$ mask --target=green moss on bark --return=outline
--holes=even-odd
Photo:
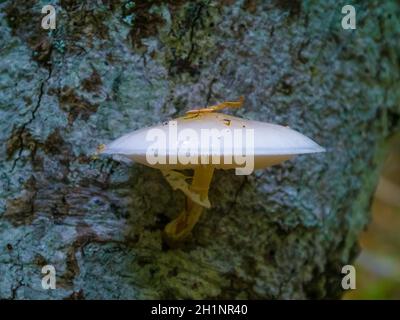
[[[336,298],[342,294],[340,287],[341,267],[353,261],[358,251],[357,237],[369,220],[369,204],[376,182],[384,140],[399,128],[400,91],[398,85],[399,63],[399,4],[395,1],[372,1],[358,5],[358,22],[356,31],[342,30],[340,24],[340,3],[333,1],[316,2],[212,1],[180,2],[156,1],[126,8],[126,2],[102,2],[80,7],[76,1],[61,1],[57,3],[59,29],[53,34],[36,34],[36,10],[41,3],[26,2],[24,12],[13,0],[0,3],[0,162],[0,274],[0,298],[133,298],[269,298],[273,299]],[[132,130],[168,119],[191,107],[236,98],[241,95],[247,97],[244,108],[234,112],[238,116],[287,125],[309,136],[328,149],[326,154],[304,156],[246,177],[235,176],[233,172],[216,172],[209,197],[214,207],[206,211],[188,243],[178,250],[168,250],[161,244],[162,227],[184,207],[184,195],[172,191],[158,171],[109,159],[92,160],[91,156],[97,146]],[[57,271],[59,288],[51,291],[42,290],[40,268],[43,263],[53,264]],[[131,26],[123,18],[135,13]],[[64,41],[64,50],[60,50],[59,41]]]

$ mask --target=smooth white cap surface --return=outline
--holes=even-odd
[[[201,164],[201,157],[211,155],[220,159],[219,164],[211,164],[216,168],[228,169],[239,167],[237,163],[227,163],[224,157],[228,156],[245,155],[246,150],[252,149],[254,153],[254,163],[256,169],[270,166],[281,162],[299,154],[322,152],[326,151],[311,139],[296,131],[284,126],[256,121],[248,120],[220,113],[201,113],[197,115],[189,115],[158,125],[138,130],[127,134],[117,139],[106,146],[102,153],[123,155],[133,160],[152,167],[170,169],[193,168],[197,165],[192,163],[186,164],[182,163],[170,164],[167,159],[167,164],[154,164],[147,162],[146,153],[154,151],[154,141],[149,140],[151,133],[165,134],[165,147],[159,148],[157,153],[165,154],[169,157],[177,157],[182,149],[190,147],[192,151],[196,149],[196,154]],[[204,129],[214,130],[213,137],[209,142],[209,146],[204,146],[200,138],[205,131]],[[231,135],[233,144],[230,152],[224,149],[224,137]],[[196,134],[199,139],[189,139],[185,133]],[[251,146],[247,143],[246,136],[253,136]],[[239,144],[238,134],[242,137]],[[169,143],[175,141],[176,145]],[[235,130],[238,135],[235,136]]]

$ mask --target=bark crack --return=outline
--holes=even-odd
[[[50,79],[52,74],[52,66],[50,65],[48,69],[48,76],[40,83],[38,98],[36,104],[34,108],[31,112],[31,116],[29,120],[27,122],[23,123],[21,127],[18,128],[18,133],[19,149],[18,154],[14,161],[11,169],[10,172],[13,172],[15,168],[17,163],[20,159],[23,151],[24,149],[24,140],[23,135],[26,130],[28,130],[27,127],[29,125],[35,120],[37,111],[38,111],[41,105],[42,100],[44,93],[44,88],[46,84]]]

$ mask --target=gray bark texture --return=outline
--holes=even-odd
[[[370,220],[369,207],[376,183],[386,139],[399,128],[400,3],[396,1],[356,1],[357,30],[344,30],[341,25],[343,1],[234,1],[84,1],[66,0],[52,1],[57,11],[57,28],[52,31],[41,29],[42,7],[47,1],[0,1],[0,299],[124,299],[209,298],[278,299],[339,298],[343,293],[341,267],[353,262],[359,250],[357,239]],[[244,107],[230,112],[240,117],[287,125],[308,136],[327,149],[325,154],[305,155],[248,176],[236,176],[234,171],[216,171],[210,191],[211,209],[205,212],[189,240],[178,249],[169,249],[163,245],[161,235],[164,226],[184,208],[184,194],[171,189],[158,170],[105,158],[93,160],[91,156],[99,144],[108,142],[128,132],[182,115],[191,108],[236,99],[242,95],[246,98]],[[49,264],[56,268],[57,290],[43,290],[41,267]]]

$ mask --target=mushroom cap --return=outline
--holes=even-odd
[[[205,164],[201,157],[208,157],[209,161],[214,160],[209,165],[219,169],[229,169],[243,167],[243,163],[236,163],[234,156],[246,156],[246,152],[251,149],[254,154],[254,169],[267,167],[289,159],[298,154],[325,152],[323,148],[309,138],[300,133],[285,126],[244,119],[225,114],[211,112],[185,116],[162,124],[134,131],[123,136],[106,145],[101,153],[108,154],[116,154],[125,156],[132,160],[154,168],[165,169],[187,169],[194,168],[200,164]],[[166,154],[166,163],[151,163],[147,160],[146,153],[154,148],[154,141],[147,139],[150,131],[165,134],[166,140],[165,148],[158,148],[158,155]],[[186,150],[187,154],[187,148],[191,148],[190,155],[198,159],[197,163],[180,163],[179,158],[179,151]],[[203,129],[219,130],[209,141],[209,146],[204,147],[200,139]],[[231,135],[233,143],[231,149],[224,149],[224,145],[221,140],[225,141],[224,134]],[[191,139],[184,135],[177,139],[184,129],[190,129],[191,133],[195,133],[199,139]],[[253,147],[246,143],[246,133],[253,132],[254,136],[254,142]],[[240,132],[242,144],[234,142],[239,142],[234,134],[235,131]],[[177,143],[177,147],[170,146],[170,138]],[[172,163],[168,160],[177,158],[177,163]],[[176,126],[176,135],[171,131]]]

